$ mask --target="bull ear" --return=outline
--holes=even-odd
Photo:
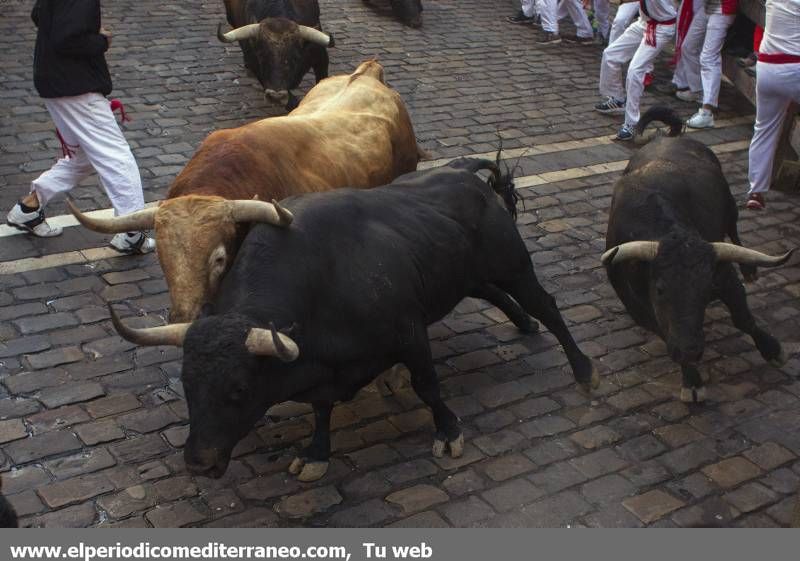
[[[254,328],[250,329],[246,340],[245,345],[250,353],[261,356],[270,356],[278,358],[284,362],[293,362],[299,357],[299,348],[295,342],[288,336],[276,330],[274,324],[270,323],[270,329]]]
[[[647,261],[652,261],[658,252],[659,242],[651,241],[635,241],[633,242],[627,242],[614,247],[606,251],[601,258],[602,265],[608,266],[632,260]]]
[[[790,250],[784,254],[779,256],[771,256],[761,252],[739,246],[734,244],[722,242],[715,242],[711,244],[715,252],[718,262],[733,262],[745,265],[750,265],[760,267],[774,267],[782,265],[788,261],[794,252],[796,248]]]

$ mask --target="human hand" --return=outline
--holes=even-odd
[[[104,36],[105,36],[107,40],[108,46],[110,48],[112,41],[112,35],[111,31],[108,30],[102,27],[101,26],[99,33]]]

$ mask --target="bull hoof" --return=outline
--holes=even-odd
[[[432,453],[435,458],[443,458],[445,449],[449,446],[450,454],[451,458],[457,458],[462,456],[464,451],[464,437],[462,432],[456,439],[448,441],[440,438],[435,438],[432,448]]]
[[[784,366],[788,360],[786,355],[782,349],[780,354],[776,357],[768,361],[771,365],[777,368],[780,368]]]
[[[528,322],[518,327],[521,332],[527,334],[537,334],[540,330],[540,324],[536,321],[530,318]]]
[[[598,370],[594,364],[592,364],[592,370],[589,382],[580,382],[579,385],[582,390],[586,393],[591,393],[591,391],[598,388],[601,380],[600,375]]]
[[[682,387],[680,394],[680,401],[687,403],[698,403],[702,402],[706,400],[706,390],[705,386],[701,387],[697,387],[691,388]]]
[[[296,457],[289,466],[288,470],[291,475],[296,475],[298,480],[302,482],[312,482],[321,479],[326,473],[329,466],[329,462],[316,461],[308,462],[302,458]]]

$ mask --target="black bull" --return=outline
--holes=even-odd
[[[496,163],[484,160],[461,160],[446,168],[403,175],[390,185],[369,190],[342,189],[327,193],[290,197],[282,202],[296,217],[289,228],[253,226],[222,284],[210,315],[192,323],[155,328],[172,334],[148,338],[152,330],[130,330],[113,317],[119,333],[131,341],[149,344],[184,344],[182,379],[190,416],[190,433],[185,450],[186,467],[194,473],[220,477],[225,471],[233,448],[273,404],[289,400],[311,403],[316,424],[311,444],[289,469],[305,481],[324,475],[330,454],[329,422],[334,402],[351,399],[356,392],[393,364],[404,363],[410,372],[413,389],[432,410],[436,429],[432,453],[440,457],[447,446],[454,457],[463,452],[463,439],[456,417],[441,399],[426,327],[449,313],[465,296],[481,297],[500,307],[523,332],[537,330],[527,313],[540,320],[563,346],[577,381],[587,386],[599,384],[598,373],[573,340],[552,297],[538,284],[528,252],[512,218],[514,196],[512,179],[499,173]],[[493,170],[489,184],[473,173],[481,169]],[[505,206],[493,188],[504,195]]]
[[[672,359],[681,366],[683,377],[681,400],[700,401],[705,397],[703,383],[696,366],[704,351],[703,321],[705,308],[712,300],[719,299],[729,308],[734,326],[752,337],[762,357],[779,366],[785,361],[779,342],[757,324],[748,307],[745,290],[732,264],[738,263],[745,278],[755,279],[757,266],[776,266],[788,261],[792,251],[777,258],[741,247],[737,229],[738,210],[719,162],[713,152],[701,143],[691,139],[663,137],[651,142],[635,154],[615,187],[609,218],[603,261],[614,289],[636,323],[662,337]],[[648,111],[639,122],[640,130],[655,119],[670,123],[673,134],[680,134],[681,120],[671,109],[657,107]],[[732,243],[722,242],[727,235]]]
[[[217,35],[222,42],[238,41],[242,50],[246,68],[254,74],[270,99],[285,101],[288,109],[293,109],[297,102],[290,90],[297,88],[308,71],[313,68],[316,82],[328,77],[329,59],[326,47],[334,45],[333,36],[329,35],[329,41],[315,42],[304,38],[300,28],[305,27],[320,30],[321,26],[318,0],[225,0],[226,15],[229,24],[235,30],[245,30],[253,24],[261,23],[257,32],[243,33],[247,38],[232,37],[230,32],[223,34],[220,25]]]

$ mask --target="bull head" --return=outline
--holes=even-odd
[[[791,257],[793,250],[776,257],[729,243],[718,242],[710,243],[682,230],[676,230],[658,241],[636,241],[624,243],[609,249],[602,255],[602,263],[608,267],[633,262],[648,263],[647,271],[629,271],[631,283],[647,293],[641,294],[643,307],[649,304],[657,324],[656,329],[667,344],[668,353],[674,361],[684,366],[698,362],[702,356],[704,348],[703,322],[705,309],[714,294],[715,269],[719,263],[737,263],[750,266],[773,267],[783,264]],[[637,284],[646,280],[646,288]]]
[[[185,196],[163,201],[159,206],[121,217],[107,218],[94,218],[83,214],[68,200],[68,206],[79,222],[89,229],[104,233],[117,233],[155,228],[158,245],[158,255],[170,291],[171,301],[170,322],[186,322],[196,318],[202,306],[213,298],[223,274],[228,270],[238,249],[237,224],[264,223],[287,228],[293,220],[292,214],[275,201],[268,203],[256,200],[244,201],[231,201],[219,197]]]
[[[305,26],[284,18],[265,18],[261,22],[245,25],[227,32],[222,33],[222,24],[218,25],[217,36],[219,40],[226,43],[241,42],[247,66],[256,74],[267,96],[276,101],[286,101],[292,88],[296,87],[307,69],[303,61],[304,42],[326,47],[334,47],[334,40],[332,36],[312,27]]]

